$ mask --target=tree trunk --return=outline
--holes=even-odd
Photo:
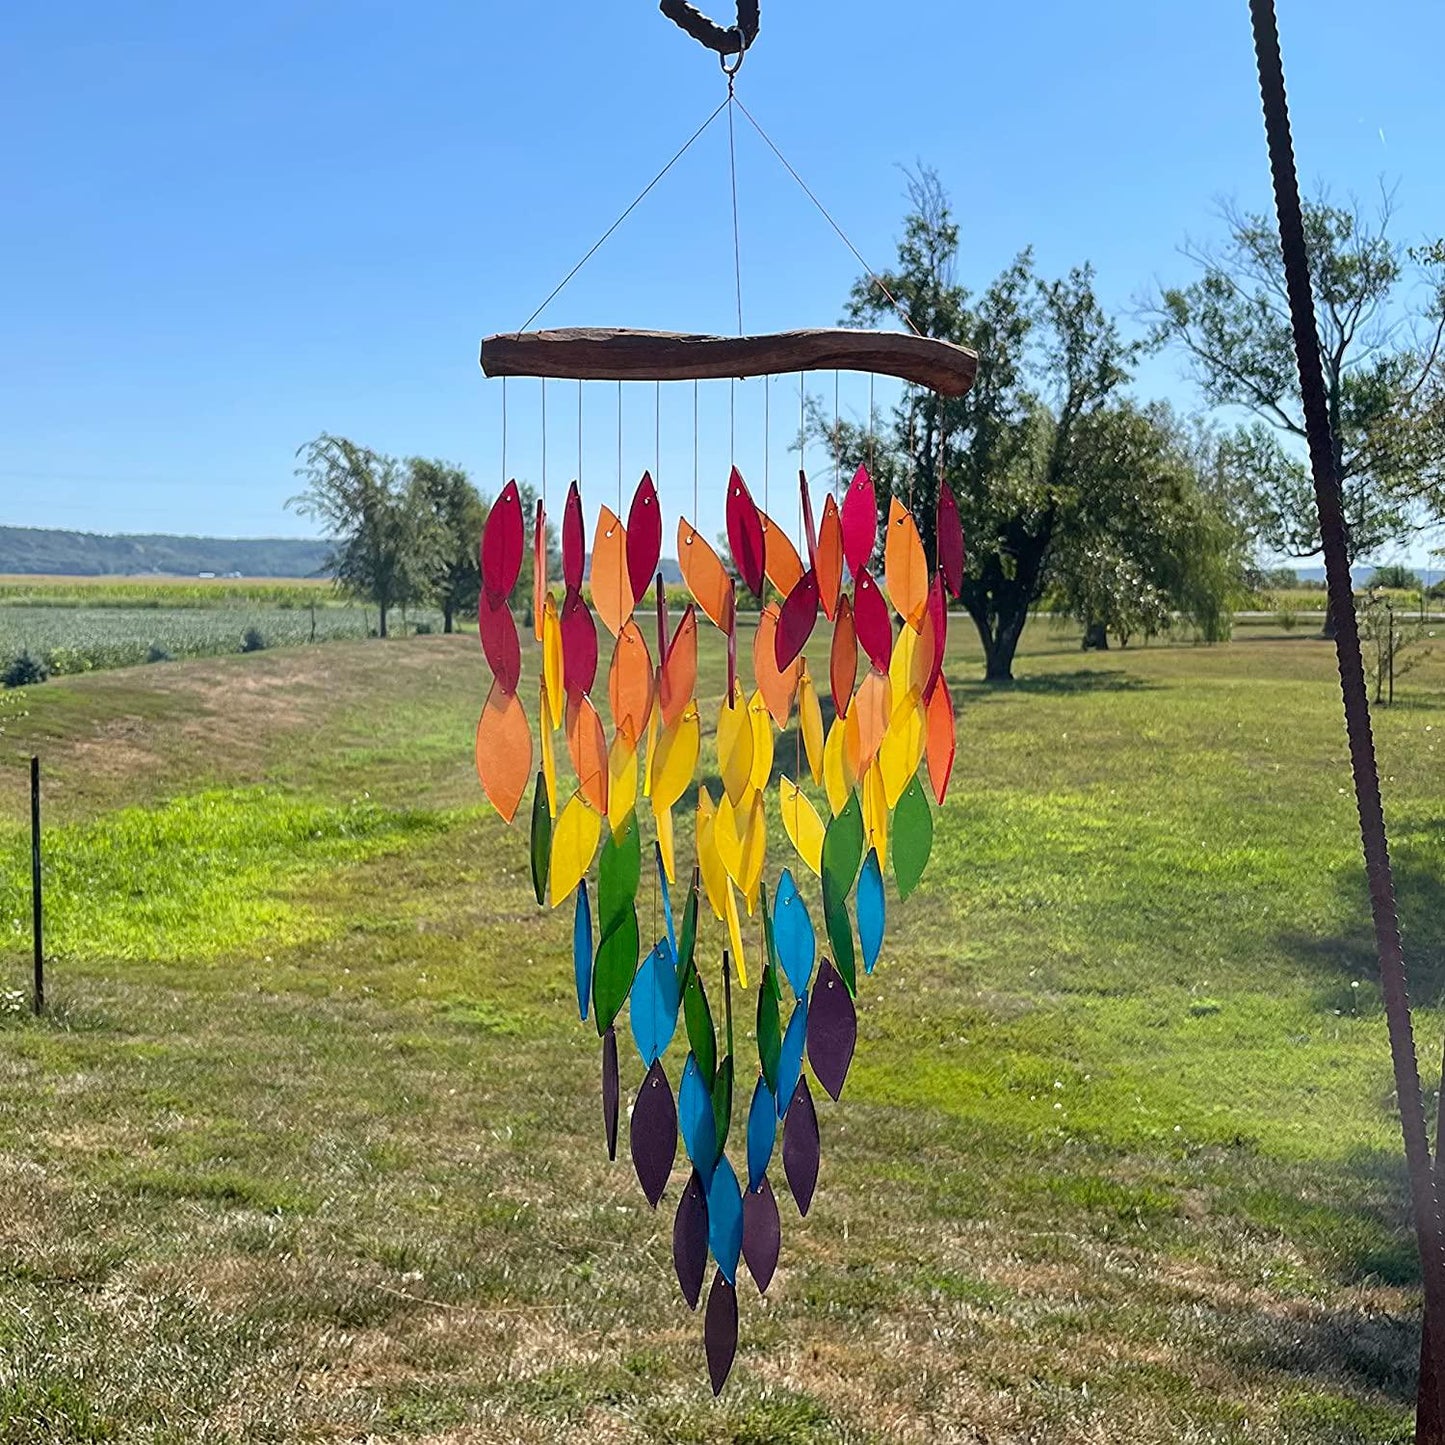
[[[444,629],[444,634],[452,634],[453,630],[453,607],[450,602],[446,602],[443,607]]]
[[[1081,645],[1081,650],[1109,650],[1110,646],[1106,624],[1095,622],[1091,622],[1086,625]]]
[[[1008,618],[1000,618],[994,630],[975,619],[985,651],[985,682],[1013,682],[1012,663],[1028,616],[1026,608],[1022,613]]]
[[[388,612],[386,604],[379,604],[379,637],[383,639],[387,638],[388,634],[387,621]]]

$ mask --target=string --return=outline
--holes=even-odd
[[[546,512],[547,492],[547,475],[548,471],[547,456],[547,421],[546,378],[541,378],[541,425],[542,429],[541,444],[541,492],[544,517]]]
[[[553,290],[520,327],[520,331],[526,331],[639,205],[710,126],[728,105],[732,96],[724,99],[585,254],[562,279]]]
[[[694,379],[693,434],[693,526],[697,525],[700,519],[698,498],[699,492],[699,426],[698,381]]]
[[[845,245],[912,332],[916,335],[921,335],[908,312],[906,312],[879,275],[868,264],[851,240],[752,115],[742,101],[731,95],[729,99],[744,116]]]
[[[875,407],[874,392],[875,375],[870,371],[869,376],[868,445],[868,464],[870,473],[875,470],[874,424]]]
[[[841,482],[841,441],[839,397],[839,372],[835,369],[835,410],[833,434],[835,471],[833,491],[836,498]]]
[[[620,379],[617,384],[617,398],[618,402],[617,415],[617,515],[621,518],[623,499],[623,386]]]
[[[770,377],[764,376],[765,423],[764,475],[763,480],[764,502],[764,512],[770,514],[769,490],[770,466]]]
[[[656,381],[655,386],[655,410],[654,414],[655,428],[655,445],[654,478],[655,483],[659,489],[661,485],[660,466],[660,395],[661,381]]]
[[[583,382],[579,379],[577,385],[578,420],[577,429],[577,479],[579,491],[582,483],[583,469]]]
[[[730,378],[729,411],[729,455],[730,465],[735,465],[736,458],[735,453],[735,402],[736,378]]]
[[[508,440],[508,406],[507,377],[502,377],[502,414],[501,437],[501,484],[504,489],[508,481],[507,470]]]
[[[738,335],[743,335],[743,310],[740,253],[740,236],[733,106],[736,102],[733,77],[729,77],[728,88],[728,117],[729,161],[731,188],[735,270],[735,285]]]

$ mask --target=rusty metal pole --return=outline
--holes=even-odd
[[[1336,622],[1336,651],[1400,1116],[1428,1320],[1445,1321],[1445,1266],[1433,1166],[1429,1148],[1363,663],[1353,600],[1340,481],[1335,466],[1274,0],[1249,0],[1286,282],[1331,608]],[[1432,1329],[1434,1419],[1445,1420],[1445,1372],[1438,1357],[1445,1330]],[[1420,1439],[1439,1439],[1439,1429]]]

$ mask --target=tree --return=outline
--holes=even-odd
[[[305,490],[287,502],[300,513],[318,519],[332,547],[326,567],[345,591],[378,606],[380,637],[388,636],[388,611],[420,599],[437,562],[438,533],[426,498],[398,461],[340,437],[323,434],[297,451],[301,461],[296,474],[306,482]]]
[[[987,680],[1011,680],[1013,659],[1031,609],[1051,587],[1085,598],[1084,575],[1106,554],[1116,572],[1112,612],[1122,618],[1117,599],[1156,568],[1160,540],[1149,531],[1155,509],[1145,494],[1159,479],[1108,452],[1109,441],[1156,424],[1121,402],[1134,354],[1095,298],[1091,268],[1078,266],[1060,281],[1041,281],[1026,250],[975,299],[954,278],[959,234],[937,176],[927,171],[909,179],[909,208],[895,268],[879,278],[921,333],[967,344],[980,353],[978,377],[969,394],[956,400],[909,392],[874,447],[879,491],[893,490],[910,501],[931,564],[935,554],[934,515],[941,477],[954,491],[968,541],[969,559],[962,598],[983,643]],[[845,314],[853,323],[885,317],[893,309],[872,277],[856,282]],[[862,456],[866,440],[857,426],[840,426],[832,441],[850,456]]]
[[[407,464],[411,484],[429,507],[436,536],[434,560],[428,579],[430,597],[442,612],[444,633],[453,633],[455,615],[460,611],[475,611],[480,587],[479,542],[488,509],[463,469],[437,460],[411,458]]]
[[[1386,194],[1375,217],[1367,216],[1357,202],[1337,207],[1323,194],[1305,205],[1305,223],[1337,471],[1344,493],[1350,561],[1402,536],[1422,499],[1440,517],[1445,509],[1445,244],[1410,248],[1391,238],[1392,203]],[[1211,406],[1244,410],[1255,418],[1233,441],[1234,462],[1253,477],[1252,523],[1259,542],[1274,551],[1305,558],[1321,551],[1312,485],[1303,457],[1305,435],[1282,261],[1274,222],[1266,216],[1228,206],[1221,211],[1228,235],[1219,245],[1184,248],[1202,275],[1186,287],[1165,289],[1153,304],[1153,344],[1178,346],[1188,358],[1190,373]]]

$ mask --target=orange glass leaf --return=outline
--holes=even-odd
[[[731,632],[735,615],[735,601],[733,581],[716,553],[701,534],[684,518],[679,521],[677,540],[678,562],[685,581],[697,604],[714,625],[727,634]]]
[[[838,604],[831,649],[830,666],[830,681],[836,716],[842,718],[848,710],[857,672],[857,639],[851,603],[845,596]]]
[[[776,638],[781,609],[777,603],[769,603],[760,614],[753,645],[754,674],[758,688],[774,721],[780,730],[786,727],[801,670],[800,662],[796,657],[786,670],[778,669],[776,657]]]
[[[499,683],[493,684],[477,726],[475,752],[477,772],[486,796],[508,824],[513,820],[532,774],[532,740],[525,710],[517,694],[503,690]]]
[[[948,686],[937,686],[927,705],[927,738],[926,753],[930,783],[937,802],[942,805],[947,794],[956,754],[956,724],[952,699]]]
[[[581,794],[598,814],[606,814],[608,795],[608,748],[602,720],[588,697],[576,696],[568,699],[566,714],[566,733],[569,751]]]
[[[643,633],[635,620],[628,620],[623,625],[616,642],[609,673],[609,698],[615,734],[626,738],[635,751],[643,737],[652,708],[654,680],[652,662]]]
[[[804,568],[798,553],[791,540],[778,524],[765,513],[760,513],[764,533],[765,567],[766,576],[782,597],[786,598],[803,575]]]
[[[892,711],[892,698],[887,676],[871,668],[858,689],[846,718],[845,744],[846,756],[850,769],[855,776],[861,777],[874,761],[888,729]]]
[[[608,507],[602,506],[595,531],[590,576],[593,607],[598,617],[614,636],[618,636],[632,614],[634,602],[628,571],[626,530],[620,519]]]
[[[671,727],[687,708],[695,693],[697,677],[697,632],[696,607],[688,605],[668,646],[666,657],[661,666],[658,679],[658,702],[665,727]]]
[[[841,520],[835,500],[829,495],[825,500],[817,543],[816,575],[819,593],[819,602],[827,619],[835,620],[842,590],[843,566],[843,540]]]
[[[912,629],[918,631],[927,610],[930,581],[924,549],[914,520],[895,495],[890,504],[884,558],[885,581],[892,607]]]

